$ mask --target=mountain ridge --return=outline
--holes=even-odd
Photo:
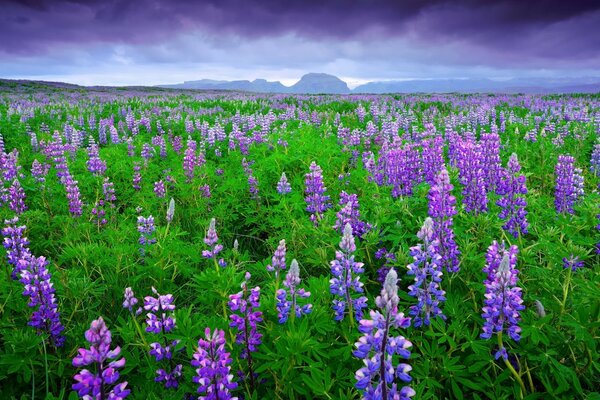
[[[262,93],[319,94],[374,94],[397,93],[538,93],[542,94],[579,92],[580,93],[593,93],[600,92],[600,77],[596,78],[516,78],[505,80],[495,80],[484,78],[459,79],[455,78],[441,79],[425,79],[374,81],[366,83],[350,89],[346,82],[333,75],[322,73],[311,73],[304,74],[293,86],[286,86],[278,81],[268,81],[264,79],[227,81],[206,79],[186,81],[180,84],[158,85],[163,88],[246,91]]]

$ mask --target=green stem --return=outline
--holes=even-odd
[[[520,398],[523,399],[526,392],[526,389],[524,383],[519,374],[514,368],[507,358],[502,357],[504,361],[505,364],[515,378],[518,382],[519,383],[521,392],[520,393]],[[498,344],[500,348],[500,349],[504,348],[502,340],[502,331],[498,332]]]
[[[565,283],[563,287],[563,297],[561,305],[560,314],[561,316],[564,312],[568,295],[570,287],[570,283],[572,274],[572,272],[571,268],[569,268],[567,273],[567,277]]]
[[[45,343],[45,339],[42,340],[44,355],[45,375],[45,382],[46,398],[48,397],[49,393],[49,382],[48,365],[47,352]]]

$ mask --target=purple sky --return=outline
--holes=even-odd
[[[600,76],[600,1],[478,0],[314,1],[272,0],[260,1],[238,0],[186,1],[152,0],[119,0],[21,1],[1,0],[0,5],[0,77],[56,80],[85,84],[149,84],[172,83],[202,78],[223,79],[243,79],[266,78],[292,84],[305,72],[325,72],[337,75],[353,85],[371,80],[479,77],[498,78],[521,77],[563,77]]]

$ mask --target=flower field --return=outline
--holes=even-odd
[[[409,399],[600,399],[600,95],[286,95],[132,88],[75,88],[27,83],[0,82],[0,212],[4,250],[0,283],[0,399]]]

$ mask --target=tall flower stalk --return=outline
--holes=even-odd
[[[445,168],[437,175],[435,183],[431,188],[428,195],[429,205],[428,212],[433,221],[433,227],[434,233],[432,241],[437,241],[436,247],[436,251],[442,258],[442,267],[445,267],[448,272],[459,272],[459,259],[460,252],[454,238],[453,223],[453,217],[457,212],[455,206],[456,201],[455,197],[451,195],[453,187],[450,182],[449,174]]]
[[[356,349],[352,354],[363,361],[364,366],[356,372],[355,377],[357,381],[356,388],[362,391],[362,398],[368,400],[386,400],[395,399],[404,400],[409,399],[417,393],[409,386],[397,387],[396,378],[403,382],[411,382],[409,373],[413,368],[405,363],[395,364],[393,358],[396,354],[401,358],[406,359],[410,358],[412,343],[402,335],[392,336],[392,329],[406,328],[410,327],[410,319],[398,310],[399,296],[398,298],[397,273],[391,268],[387,275],[380,294],[375,302],[379,310],[370,310],[370,319],[364,319],[360,321],[359,330],[363,334],[355,345]]]
[[[196,374],[192,379],[194,383],[198,384],[197,391],[200,395],[199,399],[212,400],[220,400],[237,399],[232,396],[231,391],[236,389],[238,385],[233,380],[233,376],[230,365],[232,362],[230,355],[225,349],[225,334],[223,330],[216,329],[211,333],[210,327],[205,329],[205,339],[200,338],[198,342],[198,346],[191,362],[191,366],[196,367]]]
[[[160,295],[156,289],[152,286],[152,291],[156,297],[148,296],[144,297],[144,310],[149,311],[146,315],[147,332],[159,335],[159,339],[163,342],[151,342],[149,354],[154,357],[157,362],[166,361],[168,370],[161,368],[156,371],[157,376],[155,378],[155,382],[164,382],[166,388],[177,388],[179,384],[179,380],[182,374],[182,364],[175,365],[173,358],[173,351],[179,342],[178,340],[168,341],[167,334],[171,333],[176,326],[175,319],[172,314],[175,309],[172,294]]]
[[[223,249],[223,245],[219,244],[218,241],[219,240],[216,229],[216,222],[215,218],[212,218],[209,225],[206,235],[204,239],[204,243],[209,246],[209,250],[203,250],[201,255],[205,258],[214,260],[215,266],[218,273],[220,267],[225,267],[227,262],[222,258],[217,261],[217,256]]]
[[[506,221],[502,228],[516,239],[520,236],[528,233],[527,211],[525,209],[527,202],[524,196],[528,193],[525,183],[525,176],[519,174],[521,168],[517,156],[514,152],[508,161],[506,173],[502,178],[497,188],[497,193],[502,197],[496,202],[502,209],[499,215],[499,218]]]
[[[310,212],[311,214],[310,218],[314,225],[317,226],[322,217],[323,212],[331,207],[329,196],[325,194],[327,188],[323,185],[322,169],[313,161],[310,166],[310,172],[305,175],[305,191],[306,197],[305,199],[307,204],[306,211]]]
[[[312,310],[312,304],[308,303],[301,307],[298,303],[298,298],[308,299],[311,293],[302,288],[298,288],[301,281],[300,276],[298,262],[294,259],[291,263],[290,267],[283,284],[289,289],[279,289],[276,294],[279,323],[282,324],[286,322],[291,314],[292,322],[296,316],[299,318],[303,315],[309,314]]]
[[[244,281],[241,286],[242,290],[236,294],[230,295],[228,305],[232,313],[230,327],[237,329],[236,340],[236,344],[241,346],[241,358],[247,360],[248,373],[247,373],[250,383],[250,391],[254,392],[256,385],[252,354],[262,342],[262,334],[258,331],[257,324],[263,321],[262,316],[262,312],[257,310],[260,308],[260,287],[256,287],[252,289],[248,289],[248,282],[250,278],[250,274],[246,272]]]
[[[410,248],[410,253],[414,261],[407,266],[408,270],[407,275],[414,275],[414,284],[410,285],[408,294],[417,299],[417,304],[410,307],[410,313],[414,318],[413,326],[418,327],[425,325],[429,326],[432,318],[437,318],[446,319],[445,315],[441,312],[440,304],[446,300],[445,295],[445,291],[440,288],[443,273],[441,268],[442,260],[436,249],[434,238],[433,221],[428,216],[417,235],[424,243]]]
[[[352,316],[359,322],[363,316],[363,310],[367,305],[367,298],[364,296],[352,296],[352,291],[356,294],[364,293],[363,284],[360,280],[360,276],[364,271],[364,264],[360,262],[356,262],[353,254],[356,250],[355,240],[352,233],[352,226],[347,222],[344,229],[339,251],[336,251],[336,259],[331,262],[331,270],[333,277],[330,281],[330,291],[337,298],[333,300],[333,309],[335,313],[335,320],[339,321],[343,320],[347,309],[352,321]]]
[[[90,349],[80,348],[72,363],[74,367],[78,368],[91,365],[95,365],[95,373],[85,368],[74,376],[76,383],[71,386],[81,398],[88,400],[121,400],[126,398],[130,394],[130,390],[126,388],[127,382],[116,383],[121,376],[117,370],[125,365],[125,358],[116,359],[119,355],[121,350],[119,346],[110,350],[112,340],[110,331],[101,317],[91,323],[90,329],[85,332],[85,338],[90,344]]]

